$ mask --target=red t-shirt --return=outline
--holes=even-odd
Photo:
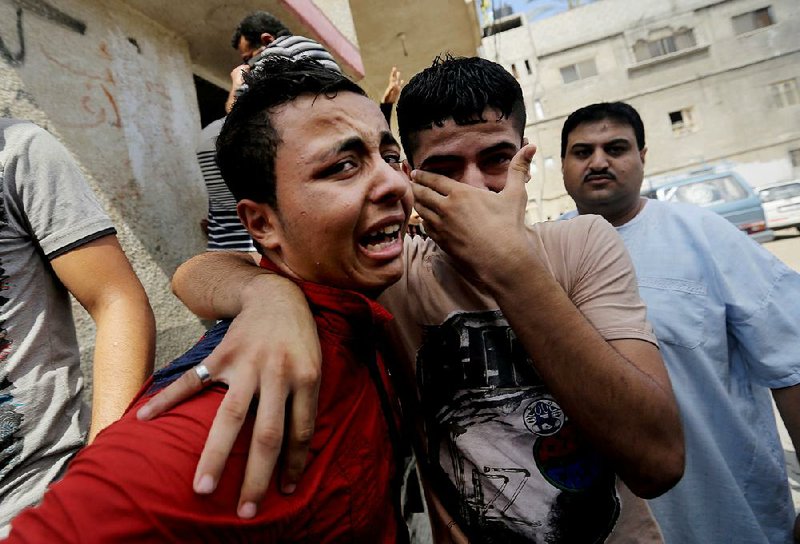
[[[104,430],[91,445],[76,456],[63,479],[51,486],[40,506],[26,510],[14,520],[8,542],[45,543],[72,542],[90,543],[201,542],[397,542],[399,520],[390,483],[396,466],[387,423],[375,384],[366,365],[376,363],[385,386],[385,371],[375,348],[373,329],[391,317],[379,304],[359,294],[307,283],[301,285],[315,314],[323,355],[322,377],[315,431],[305,472],[293,495],[279,494],[274,478],[254,520],[238,519],[236,509],[255,417],[251,412],[234,446],[216,491],[210,495],[196,495],[191,488],[194,474],[206,437],[227,388],[216,384],[150,422],[138,422],[134,413],[149,397],[147,383],[121,420]]]

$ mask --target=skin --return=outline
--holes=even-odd
[[[795,386],[779,389],[773,389],[772,392],[774,400],[786,427],[798,456],[798,460],[800,460],[800,384]],[[800,513],[795,519],[794,530],[794,538],[795,542],[800,542]]]
[[[245,199],[237,205],[243,224],[264,250],[266,256],[288,276],[342,288],[355,289],[374,296],[403,275],[402,238],[411,209],[412,196],[408,180],[401,172],[400,151],[378,106],[365,97],[344,92],[334,98],[305,96],[275,110],[272,118],[281,138],[275,160],[277,208]],[[286,400],[291,397],[293,408],[289,417],[289,446],[294,452],[287,456],[287,467],[298,474],[302,471],[313,429],[320,374],[319,366],[299,367],[288,363],[301,355],[262,349],[253,359],[279,366],[272,378],[246,370],[220,378],[231,385],[212,426],[195,477],[195,491],[203,493],[213,492],[225,461],[247,411],[254,389],[234,392],[234,381],[261,386],[261,398],[247,467],[246,484],[243,488],[238,510],[240,517],[252,518],[268,484],[283,441]],[[217,302],[232,315],[242,312],[229,331],[224,342],[204,363],[218,380],[216,365],[229,364],[230,346],[255,345],[248,340],[263,334],[263,305],[247,306],[240,301],[264,300],[261,288],[271,289],[273,280],[288,281],[269,274],[250,275],[251,261],[241,254],[228,256],[248,265],[244,273],[231,275],[208,263],[227,282],[248,284],[241,298],[222,296]],[[153,416],[201,387],[196,376],[191,371],[137,413],[141,419]],[[312,346],[308,360],[320,361],[315,322],[302,313],[301,318],[275,321],[281,335],[308,337],[301,345]],[[394,240],[377,249],[366,246],[365,235],[389,226],[395,226]],[[288,303],[308,306],[294,284],[287,294]],[[283,486],[283,492],[293,492],[296,478]],[[176,278],[182,277],[186,270],[179,270]]]
[[[566,190],[576,202],[580,214],[596,214],[604,216],[613,226],[620,226],[635,218],[642,210],[646,200],[640,197],[646,148],[638,149],[633,128],[629,125],[607,119],[596,122],[579,124],[568,136],[566,153],[562,160],[562,171]],[[800,385],[772,390],[773,397],[796,451],[800,453]],[[795,542],[800,542],[800,515],[797,515],[794,528]]]
[[[334,100],[325,97],[304,96],[279,109],[274,117],[282,142],[276,157],[275,173],[280,182],[277,186],[278,210],[245,199],[238,204],[239,215],[254,237],[266,251],[268,257],[289,276],[341,288],[351,288],[355,285],[361,290],[375,295],[401,277],[403,270],[401,233],[411,209],[411,191],[407,180],[401,171],[400,149],[380,111],[368,98],[351,93],[342,93]],[[397,227],[393,243],[385,247],[367,246],[365,236],[379,228]]]
[[[51,264],[58,278],[87,311],[96,324],[96,332],[93,362],[93,399],[89,443],[104,428],[119,418],[153,369],[155,338],[155,320],[145,292],[114,235],[108,235],[83,245],[52,260]]]
[[[400,72],[396,67],[392,67],[387,87],[383,94],[381,102],[385,104],[395,104],[399,97],[404,82],[401,78]]]
[[[642,208],[644,200],[640,196],[645,157],[648,148],[638,149],[634,132],[631,126],[606,119],[601,121],[579,124],[568,136],[566,153],[562,160],[562,172],[566,189],[575,201],[581,214],[596,214],[604,216],[612,225],[619,226],[633,219]]]
[[[260,53],[270,43],[276,39],[270,33],[262,33],[260,37],[259,43],[251,43],[243,36],[240,37],[239,42],[236,49],[242,60],[242,64],[235,67],[230,73],[231,81],[231,87],[225,105],[226,114],[230,112],[236,99],[236,91],[244,84],[243,74],[249,71],[250,67],[248,61]]]
[[[443,126],[420,132],[415,139],[416,145],[413,151],[413,163],[419,169],[447,177],[468,186],[498,192],[505,186],[509,165],[523,142],[519,132],[509,120],[501,119],[496,111],[487,111],[486,116],[487,122],[477,124],[458,126],[451,119],[446,121]],[[405,168],[411,169],[411,162]]]

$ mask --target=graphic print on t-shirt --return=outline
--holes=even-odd
[[[429,462],[445,504],[466,527],[468,536],[482,542],[556,542],[585,543],[603,542],[610,533],[619,515],[620,506],[615,487],[615,475],[608,465],[584,440],[533,369],[533,365],[500,311],[454,313],[440,325],[425,328],[422,344],[417,354],[417,370],[426,422]]]
[[[19,462],[19,454],[22,448],[22,439],[18,434],[22,421],[22,416],[16,409],[16,403],[12,393],[13,385],[5,375],[5,362],[11,347],[11,340],[8,336],[5,322],[0,319],[0,376],[3,376],[0,380],[0,479]],[[9,300],[5,295],[9,279],[3,262],[0,260],[0,310]],[[0,229],[7,228],[8,219],[3,199],[2,186],[0,182]]]

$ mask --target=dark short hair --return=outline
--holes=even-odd
[[[269,33],[275,38],[292,35],[291,31],[278,19],[268,12],[259,11],[250,14],[240,21],[232,37],[231,44],[234,49],[238,49],[240,38],[244,37],[252,46],[257,46],[260,42],[261,33]]]
[[[272,123],[272,114],[275,107],[291,102],[304,95],[334,97],[340,92],[351,92],[366,97],[364,90],[339,72],[332,70],[309,58],[294,60],[278,56],[269,56],[262,61],[257,69],[245,74],[245,81],[250,88],[237,99],[221,130],[216,142],[217,162],[223,178],[236,200],[248,199],[268,204],[277,210],[276,192],[275,159],[278,147],[281,142],[280,129]]]
[[[409,162],[413,164],[412,155],[415,150],[416,142],[414,136],[417,132],[437,126],[441,127],[445,121],[452,118],[457,125],[464,125],[486,122],[482,114],[487,107],[495,109],[505,118],[510,119],[514,127],[519,130],[521,139],[525,127],[526,115],[522,91],[516,79],[499,64],[477,57],[453,57],[449,55],[436,57],[431,66],[412,77],[402,90],[397,106],[398,127],[401,141]]]
[[[563,126],[561,136],[561,158],[563,159],[566,155],[568,136],[579,124],[596,122],[608,119],[624,125],[629,125],[633,130],[636,138],[638,150],[642,150],[645,146],[645,134],[643,122],[637,111],[627,103],[621,102],[604,102],[590,105],[579,109],[570,114]]]

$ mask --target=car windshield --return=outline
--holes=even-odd
[[[729,176],[719,177],[687,184],[659,189],[658,199],[669,201],[689,203],[701,206],[706,206],[743,199],[748,196],[747,192],[736,180]]]
[[[759,191],[759,196],[763,202],[771,202],[773,201],[787,199],[800,196],[800,183],[793,183],[769,188]]]

